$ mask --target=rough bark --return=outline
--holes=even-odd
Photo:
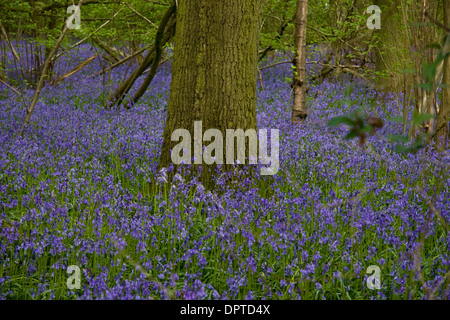
[[[177,24],[171,86],[166,125],[164,133],[159,168],[167,167],[171,162],[171,149],[179,143],[170,141],[173,131],[177,129],[187,129],[193,138],[194,121],[202,121],[203,131],[214,128],[220,130],[225,138],[226,129],[256,129],[256,95],[259,27],[261,12],[261,0],[184,0],[178,2]],[[202,176],[208,172],[203,165]],[[227,170],[228,166],[224,165],[223,169]]]
[[[381,28],[375,32],[379,38],[378,44],[375,50],[376,62],[376,71],[384,74],[378,78],[377,85],[381,88],[387,91],[400,91],[404,87],[403,83],[405,79],[402,71],[411,68],[410,46],[411,47],[405,22],[405,13],[402,9],[402,0],[378,0],[374,3],[381,8]],[[410,85],[413,79],[407,79]]]
[[[293,84],[294,94],[293,111],[291,120],[293,124],[297,124],[299,121],[303,121],[307,116],[306,103],[306,96],[307,92],[306,87],[306,44],[307,10],[308,0],[297,0],[297,9],[295,19],[295,47],[294,70]]]

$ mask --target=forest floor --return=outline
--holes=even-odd
[[[264,89],[258,84],[257,118],[259,128],[280,129],[280,171],[274,176],[258,176],[245,180],[239,187],[210,192],[194,180],[180,178],[171,186],[156,172],[170,86],[170,62],[163,65],[143,99],[131,109],[106,110],[102,107],[108,94],[124,77],[127,66],[115,69],[110,78],[92,77],[101,67],[96,60],[81,72],[55,86],[45,86],[23,139],[15,136],[25,116],[26,107],[19,96],[0,83],[0,299],[360,299],[450,299],[450,195],[449,152],[438,153],[430,147],[409,155],[396,153],[386,135],[401,134],[402,125],[392,119],[401,115],[402,97],[391,94],[384,101],[362,83],[355,81],[351,92],[347,90],[351,78],[325,80],[322,84],[310,85],[307,102],[310,114],[305,124],[291,126],[291,65],[285,64],[262,71]],[[386,120],[384,128],[369,138],[365,147],[360,147],[357,140],[345,140],[346,127],[331,128],[326,124],[331,118],[354,110],[358,106],[366,107],[366,112]],[[94,53],[85,48],[72,57],[66,57],[57,71],[62,74]],[[81,271],[81,289],[69,289],[67,267],[77,265]],[[370,287],[372,272],[369,266],[379,267],[381,287]],[[29,102],[34,90],[24,89],[24,96]]]

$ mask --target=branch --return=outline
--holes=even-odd
[[[328,34],[324,32],[309,25],[306,27],[309,28],[321,34],[326,37],[334,37],[336,38],[343,43],[352,49],[356,51],[360,51],[358,49],[350,45],[348,42],[337,36],[332,34]]]
[[[25,109],[27,108],[27,104],[23,95],[20,91],[7,83],[1,79],[0,78],[0,82],[7,86],[8,88],[21,97],[23,103],[25,107]]]
[[[292,63],[292,61],[283,61],[281,62],[275,63],[270,65],[259,68],[259,70],[263,70],[269,68],[279,65],[283,64]]]
[[[154,23],[144,16],[138,12],[127,3],[126,2],[122,2],[122,4],[124,4],[132,11],[137,15],[152,25],[153,27],[158,28],[158,26],[154,24]]]
[[[89,58],[85,61],[80,64],[74,68],[69,72],[66,74],[61,76],[53,82],[53,84],[57,84],[62,81],[68,78],[74,74],[81,70],[87,65],[95,59],[98,55],[98,53]]]
[[[174,0],[162,19],[158,28],[155,38],[154,49],[155,47],[155,56],[152,63],[151,69],[149,73],[143,83],[137,91],[131,100],[131,104],[135,104],[145,92],[148,87],[156,74],[162,54],[163,49],[162,47],[166,41],[164,40],[164,36],[166,28],[170,23],[172,16],[176,14],[177,6],[177,0]],[[121,101],[119,98],[119,105]],[[123,99],[123,94],[121,98]]]
[[[439,27],[443,29],[448,33],[450,33],[450,28],[445,26],[445,25],[440,22],[433,17],[427,12],[429,11],[425,11],[425,16],[431,21]]]
[[[7,83],[1,79],[0,78],[0,82],[7,86],[10,89],[15,93],[18,95],[21,95],[19,91],[15,88]]]
[[[148,46],[139,50],[119,61],[110,66],[109,66],[98,72],[92,75],[92,77],[103,74],[104,73],[107,71],[112,69],[126,62],[130,59],[138,55],[144,51],[150,48],[150,46]]]

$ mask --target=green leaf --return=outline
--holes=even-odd
[[[427,49],[441,49],[441,44],[437,42],[435,42],[430,44],[429,44],[424,47]]]
[[[433,119],[435,117],[431,114],[415,114],[417,115],[413,115],[412,123],[416,125],[419,125],[426,121]]]
[[[364,127],[360,129],[360,133],[366,133],[371,131],[372,130],[372,126],[368,125],[365,125]]]
[[[402,69],[401,72],[403,74],[412,74],[417,72],[417,69],[413,68],[405,68],[407,69]]]
[[[409,148],[401,144],[397,144],[399,145],[396,145],[395,150],[397,153],[403,153],[401,154],[408,153],[409,153]]]
[[[409,138],[405,136],[399,135],[389,135],[388,138],[393,142],[401,142],[405,143],[409,142]]]
[[[328,121],[328,126],[333,127],[340,126],[338,125],[345,124],[350,125],[350,126],[354,124],[354,121],[351,119],[347,117],[343,116],[338,116],[340,117],[335,117]]]
[[[346,97],[350,96],[354,89],[352,85],[348,85],[345,90],[344,95]]]
[[[404,119],[401,117],[394,117],[392,118],[387,119],[390,121],[401,123],[403,123]]]
[[[420,149],[424,147],[425,145],[425,141],[422,137],[418,137],[420,138],[417,138],[415,142],[410,146],[415,149]]]
[[[437,68],[439,64],[442,59],[442,57],[438,57],[435,61],[431,63],[424,66],[423,71],[426,78],[428,82],[434,82],[434,76],[435,78]]]
[[[430,91],[428,90],[432,90],[433,86],[431,83],[422,83],[424,84],[420,84],[416,85],[417,88],[421,88]]]
[[[352,139],[358,136],[358,132],[355,130],[350,131],[346,136],[345,139],[348,140]]]

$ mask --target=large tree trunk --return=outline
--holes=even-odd
[[[406,23],[407,19],[402,4],[402,0],[378,0],[374,3],[381,8],[381,28],[375,32],[379,38],[378,44],[375,50],[376,54],[376,71],[384,74],[380,76],[377,83],[379,87],[387,91],[400,91],[404,86],[405,77],[401,72],[412,67],[410,54],[411,50],[411,45],[408,35],[408,31]],[[412,83],[412,77],[408,77],[408,88]]]
[[[178,142],[171,142],[171,136],[175,129],[187,129],[194,138],[194,121],[202,121],[203,132],[209,129],[218,129],[225,138],[226,129],[256,129],[256,103],[257,59],[261,5],[261,0],[184,0],[178,2],[177,25],[171,87],[165,131],[160,160],[159,168],[167,167],[171,162],[171,150]],[[202,176],[209,175],[203,164]],[[193,141],[190,154],[194,155]]]
[[[442,90],[442,97],[441,101],[436,129],[436,135],[437,139],[443,138],[444,141],[450,139],[449,120],[450,122],[450,57],[447,57],[444,62],[444,67],[442,83],[446,86]],[[443,0],[444,16],[444,23],[447,28],[450,28],[450,0]],[[450,44],[450,32],[447,32],[446,38],[444,41],[447,45],[443,44],[445,49],[447,46],[447,52]]]
[[[295,48],[294,71],[293,81],[294,97],[292,117],[291,122],[295,124],[307,117],[306,102],[306,96],[307,92],[306,87],[306,40],[307,18],[307,12],[308,0],[297,0],[297,9],[295,17]]]

